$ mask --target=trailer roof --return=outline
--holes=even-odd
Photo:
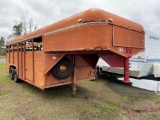
[[[42,28],[27,34],[9,41],[8,40],[7,45],[12,44],[19,42],[23,40],[28,40],[26,39],[34,38],[39,36],[43,36],[43,35],[56,30],[64,28],[70,26],[80,24],[78,21],[86,22],[93,21],[105,21],[110,23],[108,24],[113,24],[119,26],[129,29],[134,30],[139,32],[143,32],[143,27],[141,25],[134,22],[121,17],[105,11],[104,10],[92,8],[85,11],[72,16],[57,22]]]

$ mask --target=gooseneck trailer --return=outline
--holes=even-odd
[[[7,70],[10,74],[10,78],[15,80],[16,83],[20,79],[29,83],[41,89],[44,89],[57,86],[69,84],[73,83],[73,95],[77,94],[76,93],[76,81],[83,80],[90,80],[94,79],[95,75],[95,67],[100,56],[104,60],[111,66],[116,67],[124,67],[124,82],[127,83],[129,82],[129,58],[133,55],[143,50],[144,48],[144,31],[142,26],[136,23],[126,19],[105,11],[98,9],[90,9],[85,11],[50,25],[25,35],[14,39],[7,42]]]

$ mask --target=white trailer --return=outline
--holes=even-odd
[[[145,50],[135,55],[130,58],[130,76],[138,78],[150,75],[154,75],[154,77],[160,77],[160,34],[150,31],[146,31],[145,36]],[[106,62],[101,59],[100,58],[97,64],[98,67],[102,68],[102,71],[111,72],[109,73],[114,73],[122,75],[124,74],[124,69],[122,68],[114,67],[110,67]]]

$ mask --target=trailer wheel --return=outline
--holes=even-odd
[[[19,79],[17,74],[17,70],[15,69],[13,69],[14,80],[13,78],[13,80],[17,83],[19,83]]]
[[[10,72],[9,70],[10,76],[10,77],[13,81],[14,77],[13,70],[14,70],[11,66],[10,68]]]
[[[55,77],[59,79],[65,79],[69,77],[73,72],[74,67],[72,61],[71,60],[67,58],[64,58],[58,62],[53,68],[52,71]]]

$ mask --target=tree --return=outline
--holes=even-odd
[[[22,17],[21,22],[17,23],[16,21],[16,23],[13,27],[13,33],[7,37],[9,38],[7,39],[14,38],[15,38],[26,34],[33,31],[34,30],[36,30],[34,29],[38,27],[36,27],[37,25],[34,26],[32,17],[30,20],[29,18],[27,22],[25,18],[23,18]]]
[[[23,23],[21,22],[18,24],[13,26],[13,35],[17,37],[22,35],[23,27]]]
[[[0,39],[0,56],[1,54],[2,49],[1,49],[4,45],[5,43],[5,39],[6,38],[2,37]]]
[[[0,40],[0,48],[2,48],[3,47],[5,42],[5,38],[3,37],[1,37]]]

